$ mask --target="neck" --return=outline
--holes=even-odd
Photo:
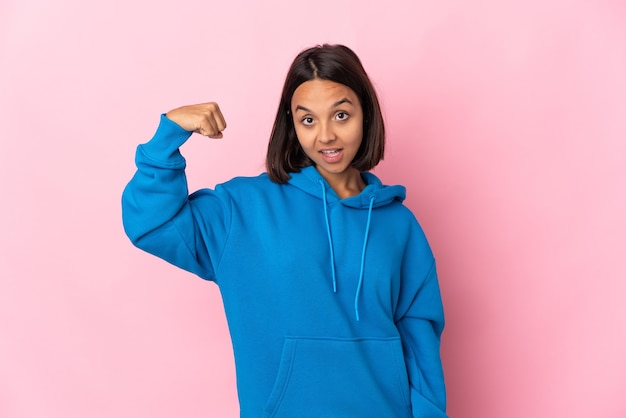
[[[320,173],[339,197],[343,199],[355,196],[361,193],[361,191],[365,188],[366,184],[358,170],[354,168],[350,168],[344,172],[336,174],[320,172]]]

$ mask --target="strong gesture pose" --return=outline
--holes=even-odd
[[[138,147],[136,156],[137,172],[123,193],[123,218],[126,232],[135,245],[220,286],[234,350],[241,417],[311,418],[330,417],[373,418],[446,417],[445,387],[439,351],[444,318],[434,258],[423,232],[410,210],[403,205],[405,187],[384,185],[370,170],[383,158],[385,137],[384,124],[375,91],[357,56],[344,45],[326,45],[304,50],[295,59],[286,78],[268,148],[265,173],[249,178],[238,177],[218,186],[188,194],[184,160],[178,148],[194,133],[220,139],[227,124],[216,102],[181,107],[164,114],[152,140]]]

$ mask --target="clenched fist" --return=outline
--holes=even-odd
[[[197,133],[210,138],[223,138],[222,132],[226,127],[226,123],[217,103],[213,102],[200,104],[185,106],[167,112],[166,117],[179,125],[184,129],[188,131]]]

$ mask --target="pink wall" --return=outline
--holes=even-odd
[[[361,1],[280,2],[134,1],[87,2],[76,0],[3,0],[0,6],[0,186],[3,198],[0,220],[0,417],[235,417],[237,409],[231,352],[217,288],[133,248],[122,233],[119,194],[133,172],[134,147],[152,135],[160,113],[178,105],[214,100],[221,104],[229,125],[224,141],[195,140],[186,145],[191,187],[210,186],[238,174],[253,174],[262,169],[264,151],[284,74],[294,55],[302,48],[321,42],[345,42],[357,51],[379,89],[389,126],[389,154],[377,172],[389,183],[400,182],[409,186],[408,204],[422,221],[438,259],[448,324],[442,345],[451,416],[472,418],[583,417],[626,417],[626,127],[626,8],[623,2],[607,0],[569,1],[385,1],[373,6]]]

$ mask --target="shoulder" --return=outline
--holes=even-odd
[[[235,177],[228,181],[221,184],[221,186],[231,189],[246,188],[253,188],[266,187],[270,185],[275,183],[271,181],[267,173],[264,172],[255,176],[241,176]]]
[[[385,205],[374,209],[374,213],[378,214],[375,219],[378,224],[388,231],[396,236],[398,240],[403,242],[412,241],[427,241],[426,235],[418,218],[413,210],[408,206],[402,196],[401,198],[397,198]]]
[[[221,189],[234,197],[249,197],[253,195],[266,194],[276,194],[284,185],[275,182],[271,180],[268,174],[264,172],[256,176],[239,176],[216,186],[216,190]]]

